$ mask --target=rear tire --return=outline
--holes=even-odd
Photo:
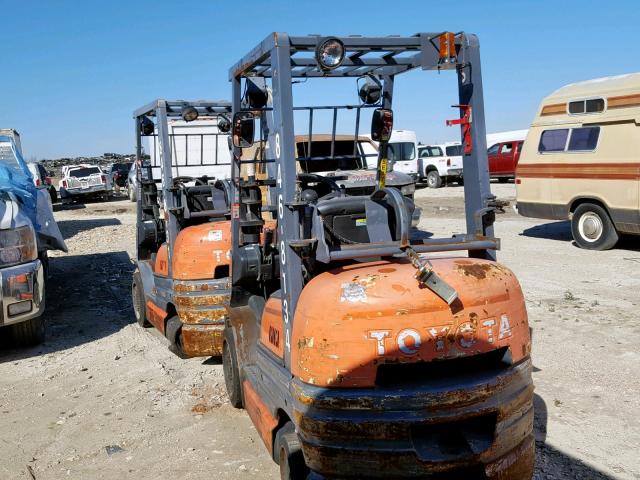
[[[152,326],[151,325],[146,318],[146,309],[144,291],[140,273],[137,269],[133,274],[132,285],[132,303],[136,320],[139,325],[144,328]]]
[[[233,341],[232,335],[225,329],[222,357],[224,378],[226,388],[230,403],[234,408],[244,408],[244,403],[242,393],[242,387],[239,372],[239,367],[236,352],[235,345]]]
[[[510,179],[509,177],[499,177],[498,180],[499,183],[508,183]]]
[[[58,200],[58,196],[57,192],[54,187],[50,187],[48,190],[52,204],[55,204]]]
[[[35,318],[15,324],[11,326],[11,331],[13,343],[16,347],[27,347],[41,344],[45,338],[45,322],[44,317],[40,316]]]
[[[427,186],[430,188],[440,188],[442,185],[442,179],[439,174],[436,170],[432,170],[427,173]]]
[[[578,246],[585,249],[596,250],[607,250],[613,248],[619,240],[619,236],[614,225],[605,209],[599,205],[588,203],[583,203],[577,207],[573,215],[571,226],[573,238]]]
[[[274,445],[274,457],[279,465],[280,469],[280,476],[281,480],[306,480],[310,472],[305,462],[300,442],[295,430],[293,423],[289,421],[284,426],[280,428],[276,434]]]
[[[457,179],[456,182],[459,186],[464,186],[464,181],[463,177],[461,177]]]

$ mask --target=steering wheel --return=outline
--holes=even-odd
[[[334,197],[343,196],[345,195],[341,187],[332,179],[321,175],[309,173],[299,173],[297,176],[299,181],[306,184],[311,183],[320,183],[326,185],[330,189],[330,193],[320,198],[326,198],[330,196]]]
[[[194,178],[189,176],[178,176],[173,178],[172,182],[174,186],[175,186],[193,181],[194,181]]]

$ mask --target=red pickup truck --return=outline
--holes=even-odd
[[[489,173],[492,178],[497,178],[501,182],[507,182],[510,178],[514,178],[516,169],[522,148],[523,140],[517,141],[508,141],[497,143],[492,146],[488,149],[488,153]]]

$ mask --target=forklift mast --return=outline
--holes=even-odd
[[[405,254],[414,262],[426,285],[444,298],[446,289],[419,258],[419,253],[467,250],[470,257],[495,260],[500,241],[493,236],[495,199],[490,190],[487,156],[483,96],[478,38],[474,34],[432,32],[406,37],[361,37],[290,36],[284,33],[273,33],[231,68],[234,149],[232,159],[233,285],[240,285],[247,271],[255,272],[256,279],[274,278],[278,284],[270,290],[280,289],[284,335],[284,368],[290,368],[292,322],[300,294],[310,275],[308,258],[317,264],[329,265],[352,260]],[[466,233],[447,238],[410,241],[408,222],[400,208],[398,234],[391,239],[370,231],[371,240],[329,249],[322,240],[322,229],[304,227],[305,213],[310,207],[301,191],[301,176],[297,170],[297,162],[336,159],[334,148],[338,114],[345,111],[355,112],[354,142],[362,132],[362,116],[371,111],[372,123],[391,121],[395,76],[418,68],[424,70],[456,70],[459,96],[457,105],[464,151]],[[369,90],[360,88],[361,103],[352,105],[294,106],[292,88],[295,82],[318,78],[350,78],[368,85]],[[328,109],[333,112],[331,156],[314,156],[311,147],[315,111]],[[255,120],[259,124],[260,142],[266,146],[256,158],[246,158],[240,145],[241,123]],[[386,196],[390,203],[401,201],[391,189],[385,187],[387,136],[379,140],[378,163],[378,197]],[[297,151],[295,141],[294,112],[308,112],[308,123],[297,127],[308,129],[309,143],[303,158]],[[273,215],[277,221],[273,248],[267,261],[267,248],[259,245],[267,215]],[[333,65],[323,66],[318,57],[327,41],[343,47],[342,57]],[[269,174],[261,179],[256,176],[256,168],[264,168]],[[272,275],[265,275],[267,265],[273,265]],[[263,199],[259,192],[268,190],[268,198]],[[166,203],[166,209],[174,208],[173,204]]]
[[[226,101],[171,101],[158,99],[136,110],[133,115],[136,135],[137,197],[137,260],[148,260],[164,241],[172,247],[180,230],[180,222],[189,212],[176,182],[196,180],[190,174],[197,167],[208,167],[230,164],[219,153],[229,150],[226,138],[230,123],[231,103]],[[189,122],[196,120],[216,120],[216,130],[210,133],[174,133],[170,128],[170,122],[180,121]],[[171,270],[173,250],[169,248],[168,266]],[[198,216],[212,215],[216,212],[198,212]],[[215,179],[204,177],[198,181],[206,183]],[[178,151],[177,144],[184,145],[183,151]]]

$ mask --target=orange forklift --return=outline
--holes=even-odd
[[[230,297],[230,250],[231,232],[230,211],[231,187],[229,181],[208,176],[211,172],[230,172],[229,138],[231,106],[230,102],[156,100],[134,112],[137,146],[136,170],[137,226],[137,268],[133,274],[132,297],[136,320],[142,327],[153,326],[166,336],[174,353],[186,357],[221,355],[224,324]]]
[[[500,241],[494,237],[493,226],[498,203],[490,192],[478,37],[468,33],[435,32],[411,36],[363,37],[292,36],[273,32],[230,70],[233,94],[232,142],[232,298],[224,332],[223,367],[230,403],[245,408],[284,479],[331,478],[532,479],[534,462],[533,397],[528,320],[522,291],[514,274],[495,260]],[[412,206],[397,189],[386,186],[388,142],[393,128],[392,98],[397,78],[412,70],[451,71],[457,73],[459,117],[447,123],[460,126],[464,152],[466,233],[446,238],[426,238],[411,231]],[[371,122],[371,138],[377,142],[377,188],[372,194],[347,196],[331,177],[299,173],[296,163],[336,160],[335,150],[314,153],[311,145],[301,153],[295,146],[296,133],[313,136],[314,121],[324,109],[332,119],[334,140],[340,115],[355,117],[353,137],[356,143],[363,122]],[[295,106],[293,92],[297,84],[312,83],[317,95],[327,79],[333,80],[328,96],[351,79],[358,87],[358,97],[349,105]],[[256,130],[264,156],[245,154],[255,142]],[[354,147],[353,156],[366,155]]]

